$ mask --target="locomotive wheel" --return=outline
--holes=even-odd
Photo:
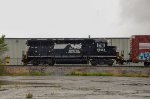
[[[50,60],[48,63],[49,66],[52,66],[56,63],[52,60]]]
[[[39,64],[37,60],[34,60],[33,62],[33,66],[38,66]]]
[[[112,66],[114,64],[112,63],[108,63],[108,66]]]
[[[113,60],[109,60],[108,63],[109,66],[112,66],[114,62]]]
[[[90,62],[92,66],[96,66],[97,64],[98,63],[94,60],[91,60]]]
[[[54,65],[54,63],[50,63],[47,65],[52,66]]]
[[[38,66],[40,64],[36,63],[33,63],[33,66]]]

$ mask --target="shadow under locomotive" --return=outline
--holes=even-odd
[[[62,38],[64,39],[58,38],[60,39],[33,39],[27,40],[27,43],[28,49],[26,53],[23,53],[23,60],[24,65],[29,65],[27,64],[36,65],[43,64],[43,65],[66,64],[89,64],[93,65],[102,64],[113,65],[113,64],[117,57],[116,46],[108,46],[107,40],[105,39],[95,39],[87,38],[89,39],[79,38]]]

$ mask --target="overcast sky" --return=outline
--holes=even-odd
[[[90,35],[97,38],[102,37],[130,37],[131,35],[142,34],[150,34],[150,0],[0,0],[0,34],[5,34],[7,38],[57,38],[66,38],[87,37]]]

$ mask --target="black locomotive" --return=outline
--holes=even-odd
[[[36,65],[45,64],[43,65],[49,64],[47,65],[62,64],[92,64],[90,65],[104,64],[113,65],[114,61],[117,57],[116,47],[114,46],[108,46],[107,40],[103,39],[81,38],[60,38],[56,39],[33,39],[27,40],[28,51],[27,52],[23,54],[23,60],[22,60],[25,65],[29,64]]]

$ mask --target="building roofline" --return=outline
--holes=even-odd
[[[89,39],[87,38],[4,38],[7,39]],[[131,39],[128,37],[105,37],[107,38],[103,37],[104,38],[100,37],[102,38],[90,38],[93,39]]]

